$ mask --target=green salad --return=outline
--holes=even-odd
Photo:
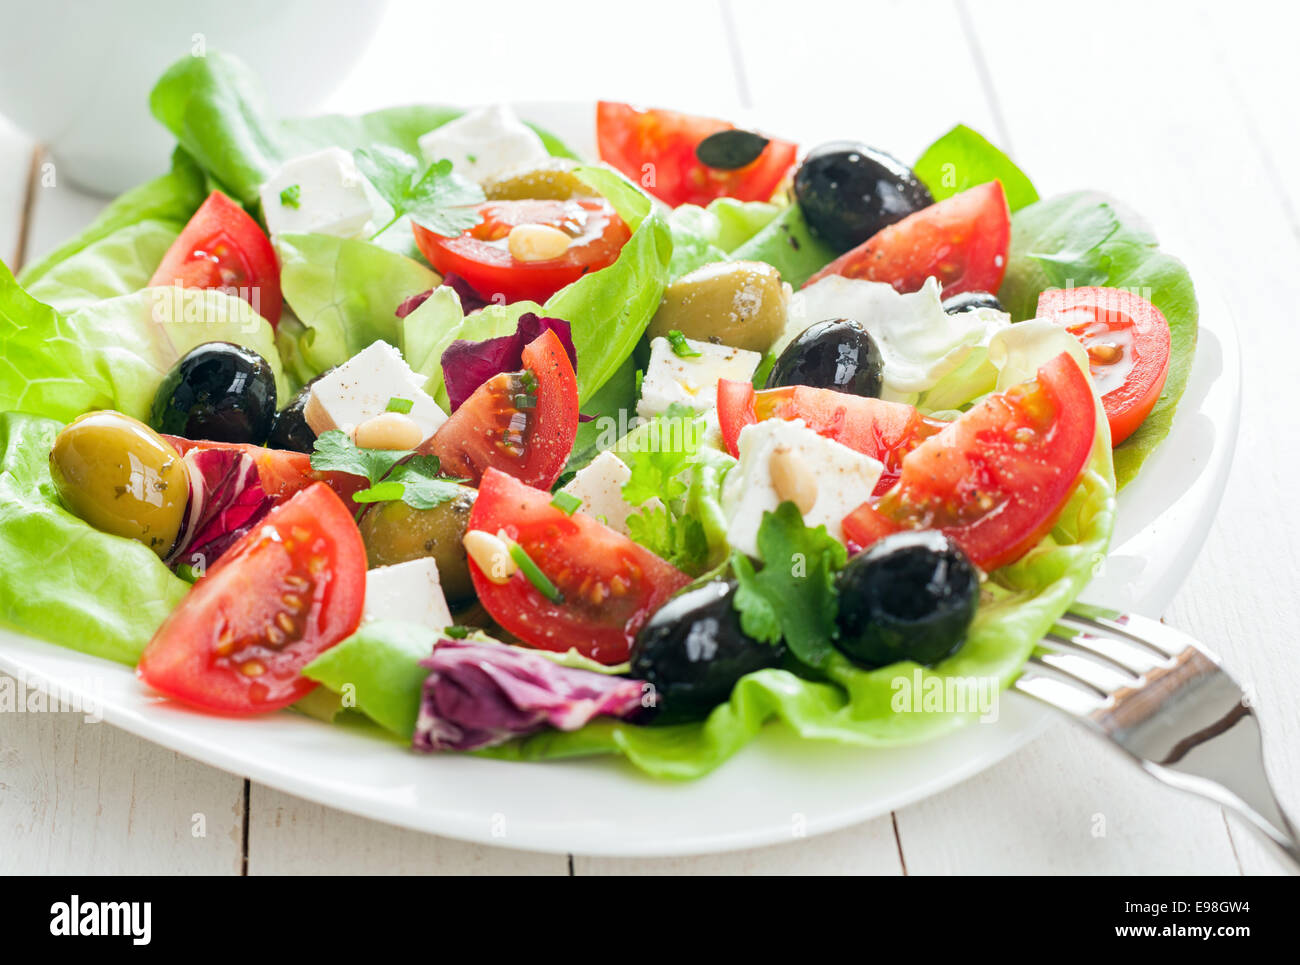
[[[153,114],[177,139],[168,172],[114,200],[88,228],[17,275],[0,262],[0,623],[136,670],[141,685],[203,713],[249,716],[290,708],[332,722],[362,715],[419,753],[468,752],[516,762],[613,753],[658,778],[697,778],[723,763],[765,726],[786,726],[802,738],[880,747],[932,739],[982,716],[1105,559],[1120,490],[1168,433],[1195,354],[1198,306],[1188,273],[1124,204],[1088,190],[1041,199],[1028,176],[982,135],[959,124],[909,164],[856,139],[807,146],[715,119],[603,101],[594,106],[597,156],[583,157],[503,104],[473,110],[411,105],[353,117],[274,118],[243,63],[215,52],[171,66],[148,96]]]

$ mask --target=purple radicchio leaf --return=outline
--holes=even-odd
[[[435,645],[432,655],[420,663],[431,671],[425,681],[412,746],[421,751],[474,750],[489,747],[550,727],[568,731],[579,729],[599,714],[627,719],[641,711],[644,686],[642,681],[563,666],[524,648],[495,642],[442,639]]]
[[[189,498],[179,538],[166,562],[174,568],[182,564],[192,564],[197,556],[206,568],[265,516],[275,501],[263,491],[255,460],[250,454],[231,449],[190,449],[184,457],[189,480]]]
[[[516,331],[512,334],[480,341],[459,339],[451,342],[440,358],[446,388],[453,412],[483,384],[499,373],[519,371],[523,366],[522,353],[527,345],[548,330],[554,331],[564,346],[571,363],[576,367],[576,354],[569,323],[563,320],[542,317],[530,312],[520,316]]]
[[[453,289],[458,296],[463,313],[467,315],[480,310],[489,304],[462,278],[454,274],[449,274],[444,277],[442,285]],[[394,312],[399,319],[403,319],[420,307],[433,293],[436,289],[432,289],[407,297]]]

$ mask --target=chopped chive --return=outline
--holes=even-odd
[[[567,515],[572,516],[575,511],[581,506],[582,500],[572,494],[561,491],[556,493],[551,501],[552,505],[559,509]]]
[[[534,409],[537,405],[537,400],[535,395],[525,394],[520,393],[514,396],[513,401],[514,407],[521,410],[526,409]]]
[[[391,397],[387,404],[386,411],[407,414],[413,409],[413,400],[399,397]]]
[[[297,209],[300,207],[300,201],[301,189],[299,184],[294,184],[287,187],[281,191],[279,196],[281,204],[286,207]]]
[[[511,557],[518,566],[520,571],[538,591],[552,603],[563,603],[563,596],[555,585],[540,569],[523,548],[517,543],[510,541],[509,550]]]
[[[538,390],[539,384],[536,376],[531,370],[525,369],[520,374],[518,380],[524,391],[531,394],[535,394]]]
[[[682,358],[697,357],[702,354],[690,346],[682,332],[678,330],[671,330],[666,334],[675,355]]]
[[[472,628],[461,625],[454,625],[444,628],[443,633],[444,636],[451,639],[464,639],[468,637]]]
[[[634,373],[635,391],[638,396],[640,395],[644,376],[644,371],[638,367]]]

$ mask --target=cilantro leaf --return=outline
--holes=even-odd
[[[400,150],[377,144],[372,149],[355,151],[357,166],[395,213],[392,219],[374,234],[379,235],[405,215],[436,234],[453,236],[479,223],[480,217],[475,207],[484,201],[484,195],[478,185],[454,174],[450,160],[444,159],[432,164],[421,173],[416,158]]]
[[[394,468],[382,485],[397,484],[402,490],[396,495],[388,498],[399,498],[414,509],[429,509],[458,497],[464,492],[463,481],[438,477],[439,461],[435,455],[418,455]]]
[[[758,533],[758,549],[764,567],[756,574],[748,560],[738,556],[732,560],[739,586],[734,603],[746,633],[772,643],[777,626],[793,656],[814,669],[823,666],[830,655],[836,631],[838,600],[834,582],[835,572],[847,563],[846,547],[830,536],[825,527],[807,528],[795,504],[784,501],[775,512],[765,512]]]
[[[314,470],[343,472],[364,477],[373,485],[377,483],[401,460],[409,456],[411,451],[366,449],[358,447],[347,434],[339,430],[328,430],[315,440],[314,451],[311,457],[311,465]]]

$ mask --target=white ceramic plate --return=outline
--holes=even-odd
[[[923,745],[885,750],[863,750],[796,740],[776,724],[713,774],[688,784],[652,780],[617,758],[519,765],[456,755],[418,756],[365,730],[329,726],[289,712],[246,721],[204,716],[147,694],[128,669],[9,631],[0,630],[0,670],[53,683],[67,694],[87,694],[100,704],[107,722],[198,760],[302,797],[378,820],[467,840],[530,850],[625,856],[651,856],[722,851],[786,841],[797,833],[820,834],[880,815],[948,787],[994,764],[1038,733],[1050,719],[1048,711],[1014,697],[1002,701],[999,718]],[[1173,431],[1121,497],[1117,531],[1106,567],[1084,595],[1091,601],[1157,615],[1166,607],[1192,564],[1221,499],[1235,443],[1239,412],[1240,373],[1236,333],[1227,303],[1213,291],[1213,279],[1193,268],[1202,307],[1198,355]],[[577,148],[591,150],[591,105],[534,105],[520,112],[554,130]]]

